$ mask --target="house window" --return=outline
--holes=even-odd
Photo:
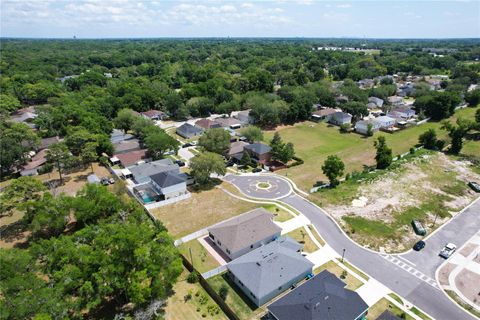
[[[242,282],[239,280],[239,284],[242,286],[244,286]]]
[[[213,240],[215,240],[215,237],[211,234],[209,234],[209,237]]]

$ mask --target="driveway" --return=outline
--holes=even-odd
[[[189,147],[187,148],[180,148],[178,151],[178,155],[185,160],[187,164],[191,161],[189,160],[195,156],[189,149],[193,148],[195,147]]]
[[[261,178],[280,179],[279,185],[283,185],[286,181],[273,175],[269,176],[227,176],[226,179],[236,185],[246,195],[251,197],[268,196],[276,198],[282,202],[291,206],[307,217],[317,229],[328,244],[340,255],[345,249],[345,258],[359,268],[378,281],[437,319],[451,320],[476,319],[447,298],[439,288],[430,271],[435,266],[436,262],[425,268],[419,265],[408,264],[402,256],[383,255],[373,251],[365,249],[354,242],[343,232],[329,215],[319,207],[293,192],[286,193],[287,187],[282,187],[280,194],[288,194],[283,196],[276,197],[272,195],[257,194],[251,186],[251,182]],[[472,218],[471,211],[479,211],[480,204],[478,201],[464,217],[463,213],[453,220],[453,231],[455,227],[465,226]],[[474,234],[469,235],[463,235],[455,240],[456,244],[460,245]],[[439,243],[444,243],[442,233],[449,234],[452,230],[449,228],[438,232]],[[467,234],[476,227],[478,231],[479,226],[475,219],[472,223],[474,227],[469,227],[464,230]]]

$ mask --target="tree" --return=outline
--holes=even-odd
[[[419,143],[423,145],[426,149],[428,149],[432,150],[436,148],[437,144],[437,135],[435,130],[433,129],[429,129],[419,136]]]
[[[52,144],[46,152],[46,161],[55,165],[58,171],[61,182],[63,182],[62,171],[65,166],[67,166],[72,159],[72,157],[68,148],[64,142],[59,142],[61,143]]]
[[[0,171],[6,173],[10,171],[15,164],[23,164],[27,159],[27,153],[35,148],[39,145],[40,139],[33,131],[33,130],[23,123],[16,123],[0,121]]]
[[[352,101],[354,102],[348,102],[343,105],[342,108],[343,111],[351,114],[354,119],[354,121],[358,121],[359,119],[363,117],[368,116],[369,112],[367,107],[365,103],[358,102]]]
[[[15,111],[21,107],[21,103],[20,102],[16,97],[8,94],[2,94],[4,93],[0,94],[0,115],[3,114],[8,114]]]
[[[285,164],[287,164],[295,155],[293,143],[289,142],[284,145],[279,154],[277,154],[277,160]]]
[[[451,139],[451,143],[450,147],[449,152],[456,155],[460,153],[460,152],[463,147],[463,139],[467,132],[475,126],[475,125],[472,121],[459,118],[455,125],[446,120],[442,122],[442,129],[448,131],[448,134]]]
[[[92,173],[94,172],[93,167],[93,162],[95,162],[98,158],[97,152],[96,151],[98,146],[98,142],[87,142],[83,147],[80,153],[80,157],[83,163],[86,165],[90,164]]]
[[[367,133],[366,131],[367,136],[373,136],[373,127],[372,123],[368,123],[367,126]]]
[[[116,128],[117,128],[124,131],[125,133],[132,128],[133,125],[136,117],[137,117],[131,109],[121,109],[117,114],[116,118],[113,119]]]
[[[163,130],[157,127],[153,127],[156,129],[151,131],[147,132],[146,136],[144,140],[146,146],[148,150],[153,159],[159,159],[163,158],[165,152],[169,151],[173,151],[176,153],[179,147],[179,142],[171,136],[169,135]]]
[[[26,177],[20,177],[17,179],[13,179],[11,183],[3,189],[0,195],[0,217],[13,214],[13,209],[19,208],[22,204],[31,200],[37,201],[43,192],[48,191],[41,181],[32,177],[24,176]]]
[[[284,144],[279,133],[277,132],[275,132],[273,137],[271,141],[270,142],[271,152],[272,158],[276,158],[281,152],[281,151],[283,148]]]
[[[207,151],[216,153],[222,155],[229,149],[230,145],[230,133],[222,128],[214,128],[206,131],[200,138],[197,144],[202,147]]]
[[[281,138],[278,132],[275,132],[274,136],[271,141],[270,143],[271,151],[271,156],[273,160],[277,160],[286,164],[289,161],[293,158],[295,154],[294,151],[294,147],[292,143],[284,143]]]
[[[478,126],[479,124],[480,126],[480,109],[477,109],[476,113],[475,114],[475,120]]]
[[[345,166],[341,159],[337,156],[333,155],[329,155],[326,159],[322,168],[323,173],[327,176],[330,182],[330,186],[334,187],[338,185],[339,183],[338,177],[342,176],[344,172]]]
[[[203,152],[191,159],[190,166],[193,176],[195,180],[198,184],[203,185],[207,184],[210,180],[210,176],[213,172],[218,175],[224,175],[226,172],[226,168],[222,157],[218,154],[210,152]]]
[[[480,104],[480,89],[476,89],[471,91],[470,91],[465,94],[465,100],[469,105],[470,106],[474,107]]]
[[[254,126],[248,126],[240,130],[240,134],[246,138],[250,143],[252,143],[263,140],[263,134],[262,130],[258,127]]]
[[[434,120],[441,120],[451,116],[454,112],[455,108],[461,101],[458,92],[433,92],[428,95],[421,96],[415,100],[414,105],[416,109],[419,113],[424,111],[426,115],[430,117]]]
[[[386,144],[386,140],[384,136],[381,136],[377,138],[377,139],[374,143],[374,145],[376,149],[376,154],[375,158],[377,165],[377,169],[385,169],[389,167],[393,160],[392,151]]]
[[[241,158],[240,163],[243,166],[248,166],[252,164],[252,160],[249,153],[246,151],[244,151]]]

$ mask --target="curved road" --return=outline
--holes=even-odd
[[[381,254],[361,247],[344,234],[335,222],[324,210],[302,197],[293,192],[290,183],[278,176],[272,175],[239,176],[227,175],[224,180],[231,182],[244,194],[249,197],[265,199],[278,200],[291,206],[306,216],[315,226],[325,240],[338,254],[345,250],[345,258],[353,264],[389,288],[434,317],[439,320],[459,320],[466,319],[470,320],[475,318],[452,302],[438,287],[435,278],[435,269],[444,261],[437,256],[441,248],[445,242],[453,242],[460,246],[476,233],[480,227],[480,200],[476,202],[426,240],[426,248],[420,252],[411,252],[399,255]],[[263,182],[262,187],[268,184],[275,185],[275,192],[266,192],[257,188],[252,182]]]

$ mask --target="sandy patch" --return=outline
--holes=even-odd
[[[473,243],[469,243],[461,250],[458,252],[465,257],[468,257],[477,247],[477,245]]]
[[[451,263],[447,263],[441,268],[438,274],[438,279],[441,285],[449,285],[449,282],[448,278],[450,273],[455,269],[456,265]]]
[[[475,304],[475,305],[480,306],[480,289],[478,285],[480,282],[480,274],[475,273],[469,270],[463,269],[458,275],[455,279],[455,284],[460,291],[464,296]]]

